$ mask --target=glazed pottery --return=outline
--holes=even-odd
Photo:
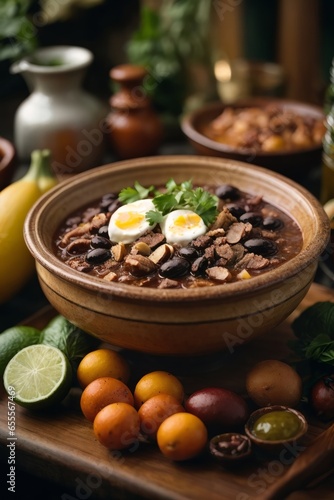
[[[126,64],[114,67],[110,72],[110,77],[119,87],[110,100],[110,104],[112,109],[107,119],[109,131],[109,141],[113,152],[120,159],[126,159],[149,155],[156,154],[163,138],[163,128],[161,120],[153,108],[144,85],[144,80],[147,74],[145,68],[141,66]]]
[[[299,176],[304,176],[305,172],[316,166],[321,164],[322,146],[322,141],[312,147],[290,151],[252,151],[251,148],[239,148],[230,146],[207,137],[203,132],[203,128],[220,115],[226,107],[231,107],[234,109],[253,107],[261,107],[272,105],[301,116],[323,120],[324,116],[323,111],[320,107],[305,103],[275,98],[272,99],[255,97],[242,100],[232,104],[225,105],[220,102],[209,103],[196,110],[184,115],[181,121],[181,127],[183,132],[193,147],[195,152],[202,155],[208,155],[231,159],[261,166],[271,169],[289,177],[295,179]]]
[[[276,453],[287,447],[290,444],[298,442],[306,433],[308,429],[308,424],[306,418],[302,413],[295,409],[279,405],[273,405],[261,408],[254,411],[250,416],[245,426],[245,432],[246,434],[253,444],[269,452]],[[254,435],[252,431],[257,420],[261,417],[275,411],[280,411],[292,413],[299,419],[299,431],[291,437],[274,440],[268,440],[259,438]]]
[[[136,159],[118,162],[85,172],[58,185],[38,201],[27,217],[25,225],[25,238],[29,249],[36,260],[37,271],[42,288],[50,303],[62,314],[75,324],[110,344],[147,353],[177,355],[197,355],[225,350],[232,352],[241,345],[269,331],[287,317],[303,299],[312,283],[318,262],[318,258],[325,248],[329,237],[329,220],[319,202],[306,190],[291,180],[271,171],[239,162],[210,157],[190,156],[163,156]],[[292,216],[301,228],[303,239],[302,249],[298,255],[277,268],[247,280],[209,287],[184,289],[156,289],[139,287],[115,282],[107,282],[72,269],[55,256],[53,242],[54,235],[61,222],[84,204],[88,205],[110,191],[117,192],[125,187],[132,186],[137,181],[144,186],[164,185],[171,177],[178,183],[191,179],[199,185],[230,183],[247,192],[264,196],[266,200]]]
[[[39,49],[31,55],[11,65],[11,73],[21,73],[27,82],[31,92],[27,99],[20,104],[15,115],[15,142],[19,158],[26,161],[34,149],[51,149],[53,157],[52,167],[59,176],[65,176],[72,175],[100,164],[104,149],[104,120],[106,113],[106,107],[94,96],[86,92],[81,86],[86,69],[92,62],[93,56],[91,52],[84,48],[67,46],[56,46]]]

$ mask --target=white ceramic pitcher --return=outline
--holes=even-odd
[[[14,138],[19,158],[25,161],[29,159],[32,150],[48,148],[52,151],[53,158],[52,165],[55,172],[61,177],[77,173],[100,164],[103,156],[105,138],[104,129],[104,119],[107,113],[107,106],[81,88],[82,80],[87,66],[92,62],[93,56],[91,52],[85,48],[69,46],[55,46],[39,49],[31,55],[16,62],[11,67],[11,73],[21,73],[25,79],[31,92],[28,98],[20,104],[15,115]]]

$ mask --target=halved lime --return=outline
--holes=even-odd
[[[71,366],[66,356],[57,347],[39,344],[23,347],[9,362],[6,367],[4,374],[4,386],[8,394],[12,395],[17,403],[30,409],[44,409],[60,402],[67,395],[72,383],[72,371]]]

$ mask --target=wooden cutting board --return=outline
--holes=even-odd
[[[196,460],[182,463],[174,463],[165,458],[154,445],[143,442],[129,450],[116,453],[108,450],[98,443],[94,436],[91,423],[82,416],[79,407],[80,389],[73,389],[62,408],[56,412],[33,414],[16,405],[16,467],[38,477],[61,483],[64,491],[63,499],[84,498],[142,498],[177,500],[193,499],[200,500],[237,500],[260,499],[265,488],[280,477],[292,462],[298,450],[288,450],[283,457],[269,457],[257,452],[251,460],[236,469],[227,469],[207,455]],[[174,366],[184,384],[188,394],[199,388],[211,385],[221,386],[245,394],[244,382],[246,373],[253,364],[263,359],[273,359],[292,360],[287,341],[293,337],[289,324],[301,311],[315,302],[328,300],[334,302],[334,291],[313,283],[309,292],[299,307],[284,323],[259,339],[239,348],[236,352],[217,355],[195,360],[178,360]],[[334,477],[331,476],[310,488],[290,494],[289,500],[305,500],[313,498],[333,499]],[[0,457],[7,468],[8,452],[7,397],[2,391],[0,406]],[[162,358],[124,353],[135,363],[134,370],[140,374],[162,366],[167,362]],[[55,313],[51,308],[47,308],[23,323],[43,328]],[[307,446],[326,426],[309,417],[310,428],[302,444]]]

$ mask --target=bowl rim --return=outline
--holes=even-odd
[[[256,444],[269,446],[282,444],[300,439],[307,432],[308,428],[308,423],[306,418],[303,413],[296,409],[283,405],[271,405],[259,408],[252,412],[247,421],[245,425],[245,432],[252,442]],[[275,411],[286,411],[292,413],[296,415],[301,423],[301,427],[299,431],[296,435],[286,439],[274,440],[267,440],[256,437],[251,431],[251,427],[257,419],[261,415],[269,413]]]
[[[139,302],[147,301],[167,303],[182,301],[186,302],[219,300],[246,296],[250,293],[259,293],[265,288],[269,290],[279,283],[287,279],[295,277],[309,265],[312,259],[317,259],[326,247],[328,240],[322,241],[317,238],[313,238],[309,245],[297,255],[277,268],[270,271],[270,280],[268,281],[268,273],[264,273],[247,280],[209,287],[186,289],[159,289],[159,294],[155,288],[144,288],[116,282],[105,282],[100,278],[84,274],[72,269],[50,252],[37,228],[43,209],[53,202],[60,191],[69,191],[96,175],[101,176],[123,171],[128,167],[139,169],[154,165],[158,162],[160,166],[169,164],[176,161],[181,164],[227,164],[243,171],[250,169],[249,165],[243,162],[221,158],[191,155],[166,155],[145,157],[111,163],[77,174],[71,178],[58,184],[40,198],[28,212],[24,225],[24,235],[25,243],[37,262],[52,274],[57,276],[63,280],[80,286],[89,291],[127,299],[132,298]],[[314,208],[318,218],[318,228],[330,234],[329,220],[318,200],[308,191],[294,181],[282,175],[264,168],[252,165],[252,170],[272,180],[274,178],[279,182],[289,185],[310,202],[314,203]]]
[[[253,106],[258,106],[262,107],[269,104],[275,104],[281,107],[302,108],[306,111],[325,120],[325,115],[321,107],[311,104],[291,99],[269,98],[255,98],[243,99],[231,104],[225,104],[221,101],[217,101],[205,104],[200,108],[185,114],[181,119],[180,125],[183,132],[190,140],[196,142],[202,146],[217,152],[237,155],[245,157],[252,157],[255,155],[260,159],[264,159],[273,157],[278,158],[283,158],[289,156],[293,157],[302,154],[306,154],[322,148],[322,143],[305,148],[299,148],[291,151],[285,150],[270,152],[266,152],[249,148],[240,148],[227,145],[214,140],[199,132],[195,125],[196,121],[208,114],[210,115],[216,111],[218,116],[226,107],[239,108],[243,108]]]

